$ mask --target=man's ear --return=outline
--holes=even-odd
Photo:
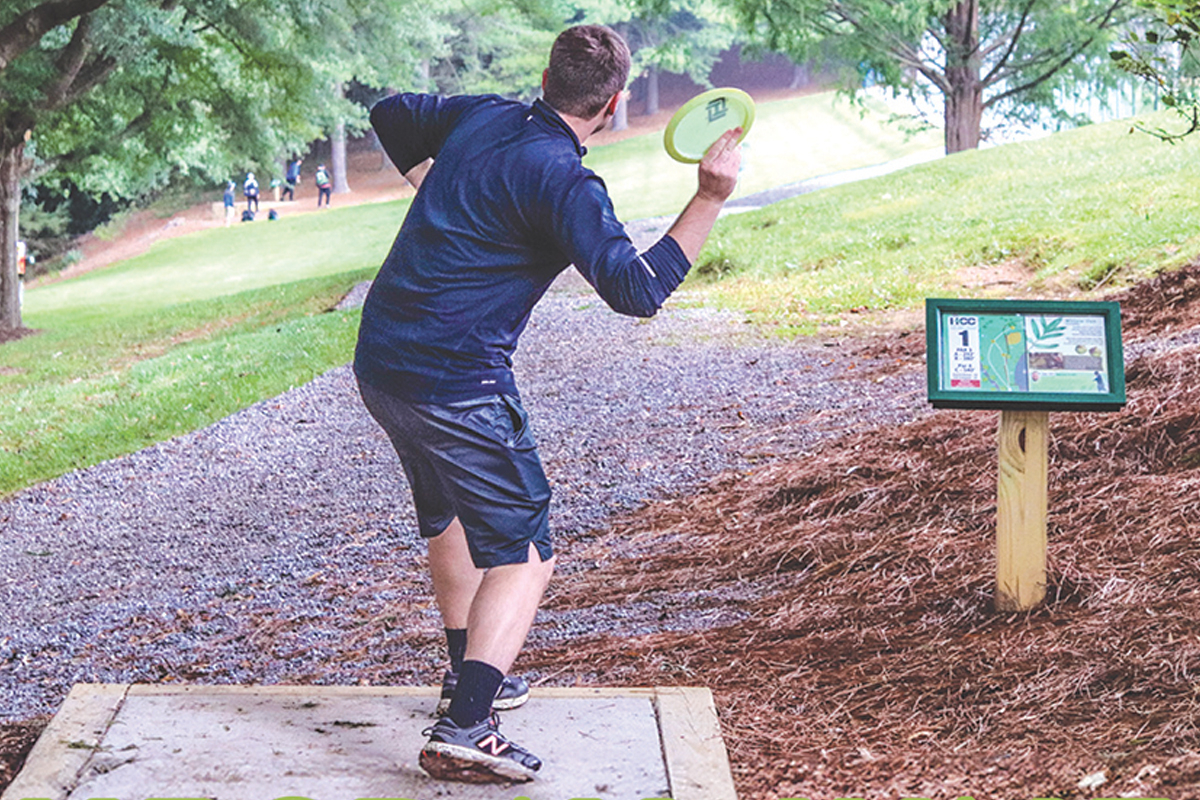
[[[544,93],[547,84],[548,74],[548,68],[543,70],[543,72],[541,85]]]
[[[609,101],[605,108],[605,112],[607,116],[615,116],[617,108],[624,92],[619,90]]]

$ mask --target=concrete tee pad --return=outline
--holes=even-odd
[[[677,800],[737,800],[710,691],[702,688],[536,689],[526,707],[502,714],[502,730],[545,761],[536,781],[512,785],[474,785],[433,781],[416,764],[424,740],[421,731],[432,724],[437,688],[296,686],[178,686],[77,684],[37,742],[22,769],[0,800],[43,798],[54,800],[197,798],[232,800],[407,798],[414,800],[541,800],[673,798]]]

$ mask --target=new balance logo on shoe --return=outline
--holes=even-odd
[[[493,756],[500,756],[510,748],[510,744],[497,736],[494,732],[475,744],[482,751],[486,750]]]

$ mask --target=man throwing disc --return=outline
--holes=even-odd
[[[501,735],[493,709],[519,706],[529,695],[524,680],[506,675],[524,642],[555,564],[547,517],[550,492],[513,376],[511,357],[533,307],[560,273],[571,263],[617,313],[651,317],[686,276],[735,184],[740,160],[736,128],[720,138],[699,164],[698,190],[663,239],[639,254],[615,215],[603,181],[581,164],[585,141],[609,122],[623,93],[630,66],[629,48],[617,34],[603,26],[577,26],[557,37],[543,79],[544,98],[529,105],[492,96],[395,95],[376,104],[371,122],[392,162],[419,190],[365,302],[354,365],[364,403],[392,440],[412,491],[421,535],[428,540],[432,579],[450,653],[440,713],[418,762],[436,779],[529,781],[541,766],[541,759]]]

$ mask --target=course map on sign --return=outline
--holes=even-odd
[[[942,373],[943,389],[1002,392],[1102,394],[1108,392],[1105,317],[1099,315],[985,314],[947,314],[941,318],[945,326],[946,360]]]

